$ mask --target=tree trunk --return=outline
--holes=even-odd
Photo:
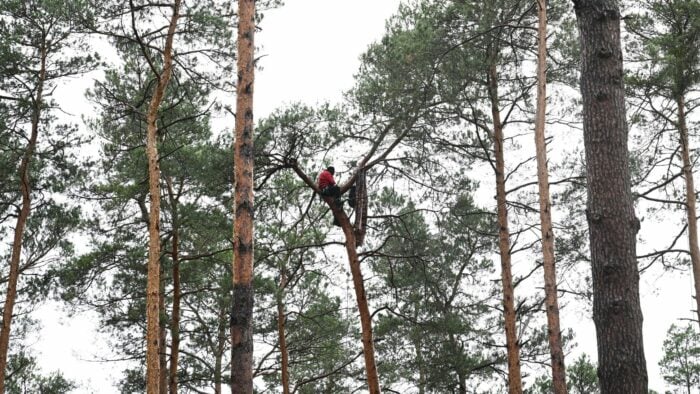
[[[149,215],[149,238],[146,312],[147,324],[147,347],[146,356],[147,394],[160,394],[159,325],[160,255],[160,177],[159,160],[157,146],[157,121],[158,109],[162,100],[171,75],[172,67],[172,47],[179,11],[181,0],[175,0],[163,54],[163,68],[160,75],[156,75],[158,82],[150,102],[147,117],[147,131],[146,152],[148,161],[150,206]]]
[[[580,36],[582,60],[581,79],[580,83],[583,101],[583,119],[588,191],[587,219],[589,226],[592,267],[593,313],[598,343],[598,375],[602,394],[647,393],[648,383],[643,345],[642,320],[639,292],[639,276],[636,258],[636,236],[640,224],[635,216],[630,186],[624,94],[622,55],[620,37],[620,13],[615,0],[580,0],[574,2]]]
[[[683,164],[683,174],[685,179],[686,189],[686,208],[688,228],[688,236],[692,268],[694,281],[696,306],[696,312],[698,316],[698,321],[700,324],[700,248],[698,244],[698,237],[696,205],[696,196],[694,186],[693,168],[690,156],[690,150],[687,123],[685,109],[685,99],[682,94],[676,100],[678,108],[678,129],[679,129],[681,153]]]
[[[168,379],[167,372],[168,374],[167,365],[167,357],[166,326],[165,321],[161,319],[159,322],[160,329],[159,330],[159,355],[160,379],[159,386],[160,394],[167,394],[168,385],[167,384]],[[161,280],[161,285],[159,295],[159,308],[160,318],[165,318],[165,297],[164,284]],[[162,270],[162,264],[160,269]],[[161,278],[162,276],[162,271],[161,272]]]
[[[365,361],[367,380],[368,387],[370,394],[380,394],[380,389],[379,380],[375,361],[372,328],[371,315],[369,309],[364,286],[364,282],[356,247],[356,242],[354,230],[347,216],[341,209],[337,207],[332,197],[324,197],[324,199],[331,209],[341,225],[346,238],[345,245],[352,276],[360,318],[362,333],[363,354]]]
[[[233,394],[253,394],[253,342],[252,329],[253,307],[253,206],[254,202],[253,185],[253,166],[254,162],[253,131],[254,42],[255,22],[255,0],[238,0],[238,53],[237,66],[238,70],[234,158],[234,214],[233,305],[231,319],[232,353],[232,379],[231,386]]]
[[[215,368],[214,372],[215,394],[222,394],[222,376],[223,372],[222,359],[227,344],[226,331],[227,327],[226,320],[226,311],[222,304],[219,316],[218,337],[217,347],[215,350]]]
[[[175,197],[170,177],[167,177],[167,183],[168,191],[172,214],[173,227],[171,256],[172,262],[173,290],[173,300],[171,322],[171,338],[169,374],[169,378],[168,385],[170,394],[177,394],[178,388],[178,377],[177,377],[179,357],[180,329],[180,318],[181,296],[179,250],[179,227],[178,202]]]
[[[425,369],[423,357],[421,335],[415,335],[413,339],[414,346],[416,350],[416,362],[418,370],[418,394],[425,394],[426,389],[425,388],[426,384]],[[415,312],[413,317],[417,320],[417,314]]]
[[[564,355],[562,347],[557,288],[557,281],[554,251],[554,236],[552,224],[547,157],[547,151],[545,139],[546,93],[547,47],[546,43],[547,25],[546,0],[537,0],[539,17],[538,36],[537,91],[537,105],[535,125],[535,142],[536,148],[540,214],[543,258],[545,299],[551,362],[553,388],[555,394],[567,394],[565,373]]]
[[[285,326],[285,320],[286,320],[284,304],[284,293],[287,282],[287,280],[284,267],[280,271],[280,280],[277,297],[278,323],[278,328],[279,344],[281,356],[281,375],[283,394],[290,394],[289,383],[289,369],[288,352],[286,343]]]
[[[36,89],[36,95],[33,99],[33,104],[30,137],[21,161],[18,173],[20,180],[20,190],[22,197],[22,201],[14,232],[6,297],[3,310],[2,326],[0,330],[0,394],[5,393],[5,382],[12,316],[16,298],[23,238],[27,221],[31,210],[31,195],[30,166],[37,144],[39,124],[42,110],[42,100],[44,85],[46,78],[46,67],[47,49],[42,46],[40,56],[40,67]]]
[[[522,394],[522,387],[519,356],[519,347],[516,329],[516,316],[514,304],[514,288],[512,278],[507,206],[506,200],[505,167],[503,146],[504,142],[503,127],[500,117],[498,89],[498,79],[495,57],[489,68],[489,76],[488,80],[494,131],[493,135],[495,163],[497,202],[497,212],[499,231],[499,245],[502,274],[503,298],[504,314],[508,363],[508,386],[509,394]]]

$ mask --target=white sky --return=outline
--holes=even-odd
[[[288,0],[281,9],[266,11],[261,31],[256,36],[256,44],[261,47],[260,55],[265,55],[259,63],[263,69],[256,74],[255,91],[255,115],[258,120],[279,106],[300,100],[311,105],[328,100],[337,101],[341,99],[341,93],[353,86],[353,76],[359,65],[358,57],[372,41],[379,39],[384,31],[384,21],[398,8],[399,0]],[[65,319],[55,303],[41,308],[39,315],[44,326],[33,347],[40,355],[41,364],[45,371],[61,369],[67,377],[78,381],[82,386],[77,393],[117,393],[112,384],[119,376],[120,368],[119,364],[94,362],[95,356],[99,354],[103,339],[94,331],[96,318],[81,313],[72,320]],[[642,277],[642,302],[644,314],[645,346],[651,388],[663,393],[664,384],[658,372],[658,362],[662,343],[669,325],[680,317],[688,317],[692,305],[690,275],[667,275],[663,277],[652,273]],[[582,314],[578,308],[571,308],[562,312],[562,327],[575,329],[577,346],[575,353],[586,352],[595,360],[596,354],[594,327],[590,317]],[[76,104],[82,102],[88,105],[82,96],[85,89],[92,85],[92,78],[82,78],[62,87],[56,94]],[[569,356],[568,363],[572,363],[575,357]]]

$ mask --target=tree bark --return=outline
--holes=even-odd
[[[227,345],[226,334],[227,327],[226,320],[226,310],[222,304],[219,313],[219,321],[217,341],[217,346],[215,350],[215,368],[214,372],[215,394],[222,394],[222,377],[223,373],[222,358]]]
[[[166,326],[164,320],[160,319],[159,324],[159,359],[160,377],[159,386],[160,394],[167,394],[168,387],[167,385],[168,379],[167,372],[168,374],[167,365],[167,357]],[[159,293],[159,310],[160,318],[165,318],[165,297],[164,284],[161,280],[161,285]],[[161,276],[162,278],[162,263],[161,266]]]
[[[579,0],[574,2],[581,44],[581,89],[583,101],[583,119],[588,191],[587,217],[589,228],[592,267],[593,313],[598,343],[598,375],[602,394],[647,393],[648,383],[643,344],[642,319],[639,292],[639,276],[636,258],[636,236],[640,224],[635,216],[631,192],[627,144],[628,130],[625,115],[622,54],[620,38],[620,14],[616,0]]]
[[[180,328],[181,288],[180,280],[179,243],[179,229],[178,200],[175,196],[170,177],[167,180],[168,193],[172,212],[172,223],[173,227],[171,256],[172,262],[173,290],[173,298],[171,322],[171,338],[170,355],[169,376],[168,385],[170,394],[177,394],[178,388],[178,377],[177,377],[179,358]]]
[[[494,130],[493,135],[495,163],[497,202],[497,212],[499,231],[499,247],[502,272],[503,301],[507,351],[508,359],[508,388],[509,394],[522,394],[522,385],[519,356],[519,346],[516,328],[516,316],[514,304],[514,288],[512,279],[509,232],[506,196],[504,151],[503,147],[504,141],[503,126],[500,116],[498,89],[498,77],[495,55],[488,70],[489,97],[491,102],[492,117]]]
[[[278,289],[277,300],[278,322],[278,329],[279,345],[281,356],[281,377],[283,394],[290,394],[289,383],[289,369],[288,352],[286,342],[285,325],[286,315],[285,317],[284,298],[284,293],[287,282],[287,280],[284,267],[280,271],[280,281]]]
[[[690,151],[687,122],[685,110],[685,99],[683,95],[679,95],[676,100],[678,108],[678,125],[680,140],[681,153],[683,164],[683,174],[685,179],[686,191],[686,209],[688,228],[688,237],[695,290],[696,310],[697,317],[700,324],[700,248],[698,244],[697,214],[696,211],[696,195],[694,187],[693,167],[690,155]]]
[[[538,52],[537,75],[537,104],[535,124],[535,138],[537,166],[543,262],[546,313],[547,317],[553,388],[555,394],[567,394],[565,371],[564,356],[562,345],[559,312],[556,269],[554,251],[554,236],[552,222],[547,157],[547,151],[545,137],[546,96],[547,56],[547,47],[546,43],[547,31],[547,23],[546,0],[537,0],[538,8]]]
[[[357,252],[355,235],[353,227],[349,219],[342,209],[337,207],[332,197],[324,197],[325,202],[329,205],[333,213],[340,223],[346,239],[345,244],[356,296],[360,319],[362,334],[363,353],[365,361],[367,380],[368,387],[370,394],[380,394],[380,387],[374,353],[374,349],[371,316],[369,309],[364,286],[364,281]]]
[[[22,243],[27,221],[31,211],[31,182],[30,178],[31,162],[37,145],[39,126],[42,110],[42,98],[46,75],[47,48],[42,46],[40,53],[40,67],[36,89],[36,95],[33,99],[33,104],[30,136],[20,164],[18,173],[20,180],[20,191],[22,198],[21,206],[15,228],[9,267],[10,267],[6,297],[4,304],[2,326],[0,330],[0,393],[4,393],[7,363],[12,316],[17,294],[17,286],[20,272],[20,260],[22,248]]]
[[[253,342],[252,329],[253,307],[253,206],[254,202],[253,183],[253,169],[254,159],[253,132],[254,41],[255,23],[255,0],[239,0],[238,5],[239,22],[238,26],[237,47],[238,52],[237,67],[238,72],[234,156],[234,212],[233,305],[231,317],[232,361],[231,389],[233,394],[253,394]]]
[[[161,103],[172,72],[172,46],[179,13],[181,0],[175,0],[166,39],[163,55],[163,68],[160,75],[156,75],[158,82],[150,102],[147,117],[147,132],[146,151],[148,163],[150,208],[149,213],[149,238],[146,312],[147,324],[147,343],[146,358],[147,394],[160,394],[159,325],[160,255],[160,174],[157,144],[157,121],[158,109]]]

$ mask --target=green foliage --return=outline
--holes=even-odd
[[[637,85],[644,84],[651,87],[653,93],[675,97],[685,94],[700,81],[700,70],[697,66],[700,62],[700,4],[693,0],[676,0],[668,1],[646,0],[641,2],[641,12],[631,14],[626,20],[626,27],[636,38],[630,45],[629,49],[645,60],[629,81]]]
[[[6,383],[6,393],[11,394],[36,393],[49,394],[64,394],[78,387],[75,383],[67,379],[59,372],[53,372],[47,375],[42,374],[37,365],[37,358],[28,354],[24,351],[21,351],[17,354],[10,355],[8,362],[8,371]]]
[[[486,299],[482,298],[487,286],[483,281],[484,275],[492,271],[491,261],[484,256],[492,245],[492,240],[484,234],[492,224],[490,215],[477,208],[465,190],[448,213],[437,217],[435,227],[428,224],[424,215],[411,201],[407,202],[391,191],[384,189],[379,209],[394,218],[384,223],[379,231],[386,238],[377,259],[372,259],[372,267],[383,281],[376,290],[389,314],[380,314],[376,325],[377,351],[381,358],[380,371],[386,384],[407,384],[418,388],[420,392],[443,392],[455,387],[475,387],[493,377],[495,366],[504,361],[503,355],[494,354],[484,344],[490,336],[489,317],[493,318]],[[476,336],[482,338],[480,344],[473,341]]]
[[[572,364],[567,366],[566,373],[568,392],[572,394],[594,394],[600,392],[598,385],[597,370],[596,365],[591,362],[587,354],[582,353],[576,361]],[[546,394],[553,393],[552,381],[549,375],[544,375],[537,378],[532,386],[527,391],[528,394]]]
[[[664,341],[663,346],[663,357],[659,362],[664,380],[673,386],[687,389],[687,393],[691,393],[693,389],[700,387],[700,336],[697,332],[695,324],[689,323],[683,327],[672,324],[667,333],[667,337]]]

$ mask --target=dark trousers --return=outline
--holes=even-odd
[[[325,188],[321,191],[321,195],[325,196],[329,196],[334,198],[335,202],[338,207],[342,207],[342,206],[340,198],[341,196],[340,189],[337,185],[333,185]]]

